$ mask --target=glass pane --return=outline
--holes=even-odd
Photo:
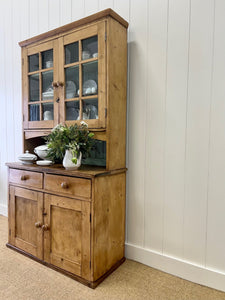
[[[32,121],[39,121],[40,119],[40,115],[39,104],[31,104],[33,105],[29,105],[29,120]]]
[[[54,93],[53,86],[52,88],[53,76],[53,71],[48,71],[46,72],[42,72],[42,100],[46,100],[53,99]]]
[[[90,152],[90,154],[87,158],[83,157],[82,158],[82,164],[100,166],[106,166],[106,143],[105,141],[95,140],[94,144]]]
[[[41,53],[42,57],[42,69],[48,68],[52,68],[53,66],[53,50],[51,49],[52,50],[48,50]]]
[[[98,57],[98,39],[97,35],[92,37],[91,37],[87,39],[82,40],[82,60],[88,59],[94,57]]]
[[[33,74],[35,75],[30,75],[29,78],[29,100],[30,102],[35,101],[39,101],[39,74]]]
[[[98,88],[98,63],[99,62],[96,61],[92,62],[86,63],[82,65],[82,71],[83,89],[83,95],[88,95],[97,94]]]
[[[39,55],[38,53],[33,55],[32,55],[28,57],[29,68],[29,72],[31,72],[39,70]]]
[[[87,100],[83,100],[83,119],[98,119],[98,99],[89,99]]]
[[[65,95],[66,99],[73,98],[78,95],[79,87],[79,66],[73,66],[75,67],[70,67],[65,69],[66,88]]]
[[[80,110],[79,105],[79,101],[72,101],[70,102],[66,102],[66,120],[79,120],[80,118],[79,119]]]
[[[65,64],[68,64],[73,63],[79,61],[79,51],[78,42],[76,42],[65,46]]]
[[[42,119],[45,120],[53,120],[53,103],[43,103],[42,106],[42,112],[43,114]]]

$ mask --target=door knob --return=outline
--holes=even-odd
[[[40,222],[36,222],[35,225],[36,228],[40,228],[42,226]]]
[[[29,178],[25,175],[21,175],[20,179],[23,181],[27,180]]]
[[[43,225],[42,226],[42,230],[46,231],[49,230],[49,225],[47,224]]]
[[[62,181],[61,186],[63,189],[67,189],[69,187],[67,183],[65,182],[63,182]]]

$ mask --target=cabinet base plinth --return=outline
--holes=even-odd
[[[7,247],[16,251],[44,265],[61,273],[85,285],[93,289],[94,289],[107,277],[123,263],[126,259],[125,257],[124,257],[115,264],[104,274],[98,279],[95,281],[89,281],[83,278],[72,273],[62,269],[58,267],[48,263],[24,251],[8,243],[6,245]]]

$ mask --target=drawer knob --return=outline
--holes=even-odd
[[[43,225],[42,226],[42,230],[46,231],[49,230],[49,225],[47,224]]]
[[[21,175],[20,179],[23,181],[27,180],[28,178],[29,177],[25,175]]]
[[[36,222],[35,225],[36,228],[40,228],[42,226],[40,222]]]
[[[62,181],[61,186],[63,189],[67,189],[69,187],[67,183],[65,182],[63,182]]]

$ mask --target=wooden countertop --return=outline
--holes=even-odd
[[[114,170],[106,170],[105,168],[101,167],[95,167],[82,165],[78,170],[70,171],[72,170],[65,170],[65,168],[60,164],[55,164],[51,166],[39,166],[36,164],[28,164],[26,165],[19,162],[10,162],[5,164],[10,168],[25,170],[37,172],[40,172],[52,174],[58,174],[68,176],[86,178],[91,178],[101,176],[113,175],[114,174],[126,172],[127,169],[125,168]]]

